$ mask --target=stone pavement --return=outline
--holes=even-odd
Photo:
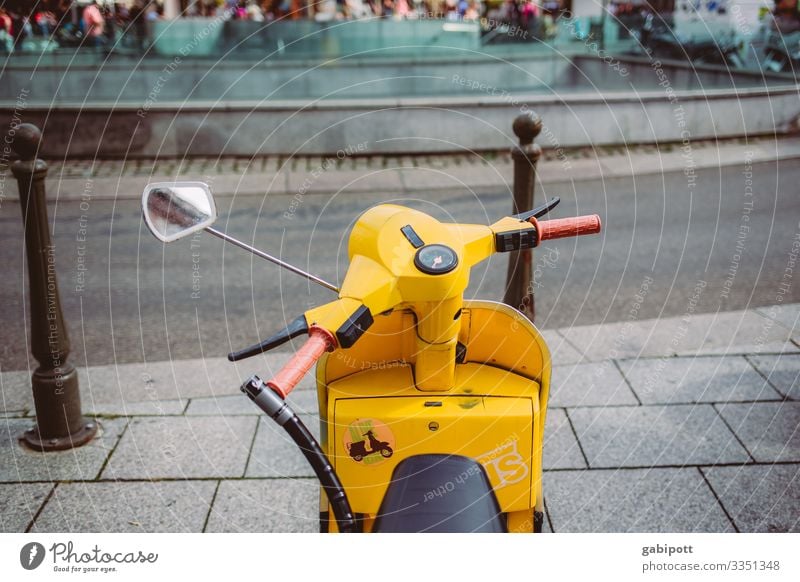
[[[545,331],[555,364],[545,440],[545,491],[548,529],[557,532],[654,531],[665,532],[800,532],[800,303],[718,314],[687,314],[683,317],[607,324]],[[241,381],[255,371],[266,377],[288,358],[284,352],[232,364],[221,358],[103,366],[80,370],[84,411],[98,419],[103,431],[91,444],[77,450],[45,455],[22,449],[16,439],[33,422],[28,370],[0,373],[0,531],[208,532],[317,531],[317,484],[303,458],[237,389]],[[310,377],[289,398],[311,428],[316,428],[316,397]]]
[[[355,157],[343,151],[341,157],[276,156],[245,158],[230,157],[173,159],[81,160],[50,160],[47,187],[49,200],[72,200],[140,198],[144,184],[151,181],[200,180],[209,183],[215,193],[245,195],[291,195],[373,192],[419,193],[434,190],[467,189],[474,192],[510,192],[513,173],[511,158],[508,152],[496,152],[430,156],[373,156],[360,153]],[[545,150],[537,171],[540,183],[551,183],[610,178],[683,171],[688,160],[678,144],[607,147],[561,148],[540,136],[539,141]],[[691,160],[696,170],[739,164],[747,158],[752,163],[800,158],[800,136],[753,137],[715,141],[692,141]],[[14,182],[10,188],[12,196],[17,186]]]

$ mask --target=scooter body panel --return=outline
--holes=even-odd
[[[363,514],[368,525],[377,512],[397,464],[408,457],[426,454],[448,454],[468,456],[481,463],[490,479],[502,511],[517,516],[528,516],[532,508],[541,509],[542,442],[550,377],[550,355],[542,336],[524,315],[503,304],[485,301],[466,301],[460,317],[459,341],[465,348],[462,361],[455,366],[455,379],[452,390],[437,392],[421,391],[415,384],[414,372],[416,337],[415,317],[411,311],[398,311],[375,318],[375,323],[360,341],[350,349],[333,351],[318,363],[317,378],[323,445],[346,489],[354,511]],[[441,495],[459,483],[432,484],[430,496]],[[370,442],[385,442],[392,454],[371,449]],[[368,452],[356,460],[352,451]]]

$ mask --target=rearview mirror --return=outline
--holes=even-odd
[[[149,184],[144,190],[142,204],[145,221],[150,231],[160,240],[168,243],[208,227],[216,221],[216,209],[209,186],[201,182],[168,182]]]

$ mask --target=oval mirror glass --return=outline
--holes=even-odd
[[[210,189],[205,183],[199,182],[150,183],[144,190],[142,201],[143,212],[147,226],[158,239],[164,242],[171,242],[208,227],[216,220],[216,209]]]

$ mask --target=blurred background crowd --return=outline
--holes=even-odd
[[[211,19],[228,22],[245,21],[269,24],[276,21],[300,21],[324,23],[353,19],[384,21],[441,21],[443,26],[479,26],[483,45],[549,42],[559,37],[578,43],[596,40],[603,49],[610,42],[630,40],[629,45],[615,44],[618,53],[640,53],[732,67],[744,67],[751,45],[760,47],[759,66],[781,72],[792,70],[800,57],[800,11],[796,0],[252,0],[0,0],[0,52],[48,51],[72,47],[122,50],[147,48],[155,25],[162,21]]]

